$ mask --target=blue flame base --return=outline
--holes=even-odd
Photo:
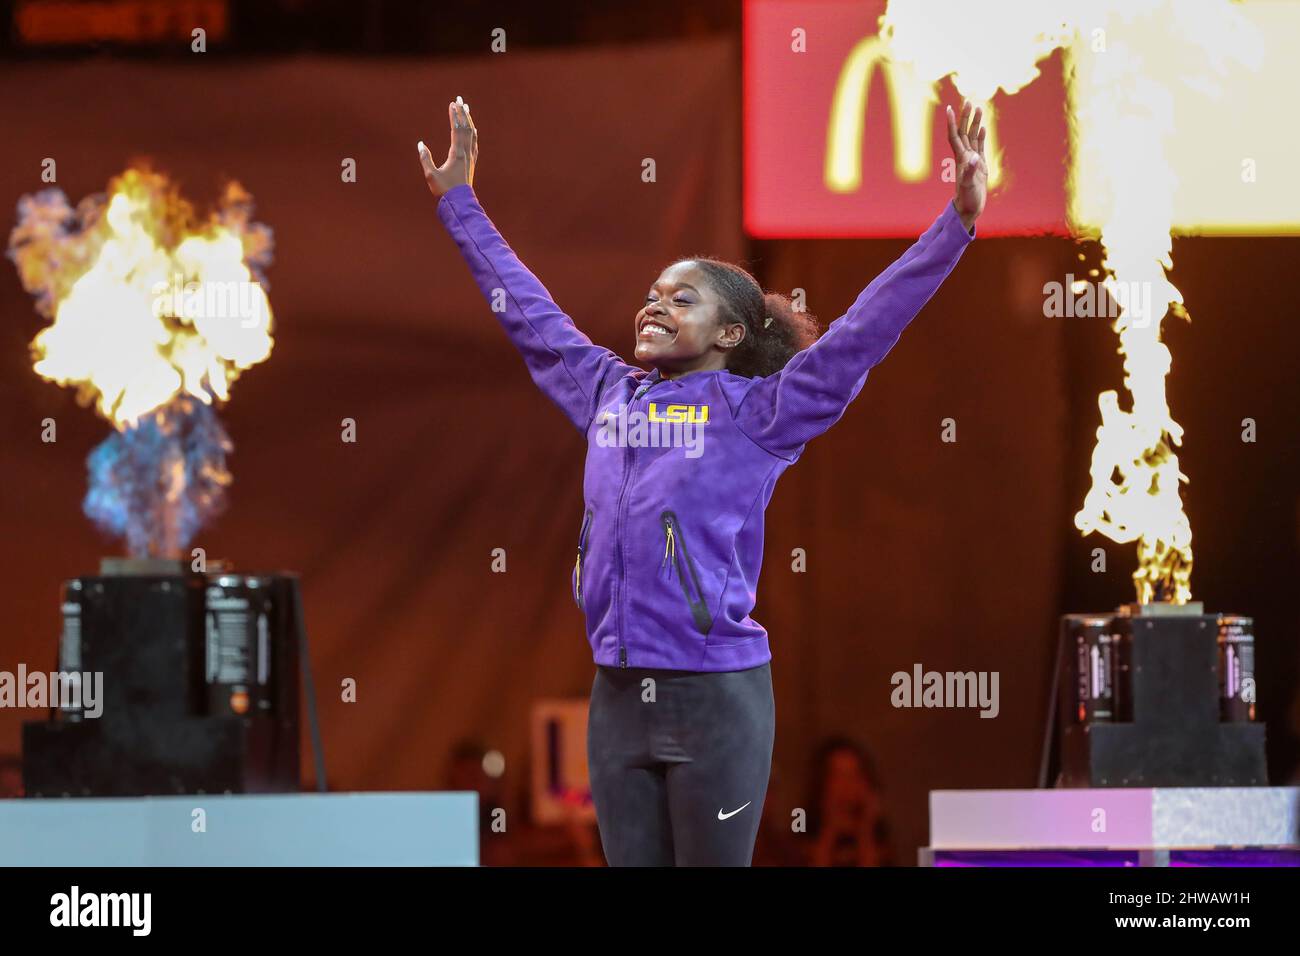
[[[230,440],[211,405],[182,396],[140,418],[137,423],[111,435],[91,452],[87,460],[89,487],[82,506],[85,514],[106,533],[124,539],[131,557],[179,558],[201,527],[223,510],[231,476],[226,465],[226,455],[233,450]]]

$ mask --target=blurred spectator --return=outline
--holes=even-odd
[[[883,814],[880,779],[873,759],[865,748],[847,737],[833,737],[822,742],[813,760],[810,791],[808,832],[805,836],[808,866],[885,866],[896,865],[891,846],[888,825]]]
[[[1300,738],[1300,687],[1292,698],[1289,715],[1289,729],[1294,737]],[[1300,785],[1300,761],[1297,761],[1292,768],[1288,782],[1290,786]]]
[[[463,740],[453,750],[442,789],[477,792],[479,796],[479,838],[481,866],[604,866],[604,860],[596,824],[583,819],[582,808],[591,801],[587,793],[573,793],[563,801],[572,813],[562,824],[540,825],[533,821],[527,761],[518,762],[508,775],[504,766],[494,766],[503,759],[477,741]],[[523,784],[522,788],[510,789],[510,780]]]
[[[22,765],[21,757],[13,754],[0,754],[0,799],[22,797],[24,793],[23,788]]]
[[[591,800],[589,792],[574,790],[564,796],[562,802],[569,814],[561,824],[536,824],[531,811],[532,792],[530,787],[525,794],[525,810],[517,866],[599,867],[606,865],[596,823],[586,817]]]
[[[473,791],[479,794],[479,827],[480,863],[485,866],[508,865],[513,862],[510,837],[513,820],[500,818],[505,809],[505,791],[502,772],[489,774],[485,760],[490,752],[488,748],[474,740],[462,740],[454,748],[450,759],[443,789],[454,791]],[[504,832],[493,832],[493,821],[498,819],[497,829],[506,824]]]
[[[794,806],[790,800],[785,778],[777,764],[773,762],[770,773],[768,789],[764,803],[752,861],[752,866],[805,866],[804,856],[798,841],[806,835],[795,835],[792,827]]]
[[[585,805],[590,803],[590,793],[575,793],[565,798],[565,803],[571,812],[564,825],[567,843],[571,851],[571,859],[568,865],[595,867],[606,865],[597,824],[583,818],[582,811]]]
[[[520,778],[524,783],[516,855],[512,865],[527,866],[591,867],[605,866],[605,862],[597,825],[592,814],[590,791],[584,786],[573,787],[562,795],[561,803],[566,812],[565,820],[557,823],[539,823],[533,804],[535,793],[530,783],[533,778],[530,762],[536,755],[532,755],[523,762]]]

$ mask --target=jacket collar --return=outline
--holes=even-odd
[[[694,381],[698,377],[713,376],[728,374],[726,370],[697,371],[683,377],[668,379],[664,378],[660,369],[657,367],[652,369],[646,377],[642,380],[644,385],[651,386],[663,381],[670,382],[675,388],[682,388],[685,381]]]

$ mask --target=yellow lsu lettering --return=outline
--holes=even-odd
[[[660,414],[657,404],[652,402],[648,406],[648,420],[653,422],[690,423],[702,424],[708,421],[709,406],[705,405],[697,406],[693,405],[675,404],[666,406]]]

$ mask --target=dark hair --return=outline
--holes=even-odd
[[[727,367],[730,372],[747,377],[767,376],[781,370],[795,354],[815,342],[821,331],[814,315],[795,307],[789,296],[774,292],[765,292],[752,274],[735,264],[709,257],[692,257],[676,261],[696,263],[722,301],[723,322],[742,322],[747,330],[743,341],[732,350]]]
[[[866,747],[854,739],[844,735],[833,735],[823,739],[814,752],[810,764],[810,789],[811,801],[819,811],[825,788],[825,780],[833,757],[840,752],[850,752],[854,757],[870,788],[878,792],[883,788],[874,757]]]

